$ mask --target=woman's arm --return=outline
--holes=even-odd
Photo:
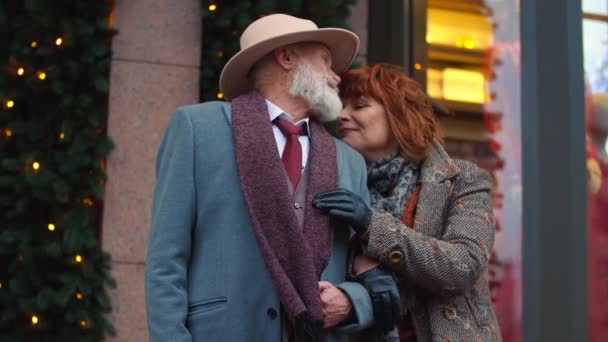
[[[397,276],[413,282],[418,286],[436,294],[445,295],[460,294],[472,287],[486,268],[494,244],[494,218],[491,202],[489,175],[471,164],[464,164],[463,171],[471,171],[474,181],[466,184],[460,178],[456,180],[448,208],[443,234],[439,239],[430,237],[406,226],[389,214],[374,212],[368,232],[368,245],[364,255],[378,260],[381,264],[395,272]],[[401,258],[395,257],[401,253]]]

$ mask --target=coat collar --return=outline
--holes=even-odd
[[[423,162],[421,170],[421,182],[424,186],[425,183],[441,183],[449,179],[453,179],[460,174],[460,169],[449,156],[439,142],[433,141],[429,155]]]
[[[436,213],[443,211],[448,204],[454,181],[460,174],[460,169],[448,155],[443,147],[436,140],[432,145],[430,154],[423,163],[421,171],[421,188],[415,214],[414,229],[428,236],[433,236],[435,232],[440,231],[443,224],[443,216]]]

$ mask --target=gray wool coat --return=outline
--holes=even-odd
[[[145,296],[150,342],[218,341],[243,342],[248,341],[280,342],[281,338],[281,312],[279,299],[256,242],[241,190],[235,162],[231,125],[231,104],[222,102],[212,102],[179,108],[173,116],[160,146],[157,162],[157,180],[154,194],[151,229],[145,269]],[[346,253],[350,232],[343,227],[334,230],[334,239],[329,262],[320,278],[337,286],[349,296],[353,305],[354,317],[353,323],[327,332],[329,342],[347,341],[351,333],[364,329],[373,323],[371,300],[365,288],[357,283],[345,281],[346,269]],[[346,188],[369,200],[366,182],[365,163],[360,155],[340,141],[335,140],[339,187]]]
[[[423,163],[421,171],[421,189],[415,214],[414,227],[408,227],[389,214],[374,212],[369,231],[366,255],[379,260],[381,264],[393,270],[400,281],[402,303],[410,312],[418,341],[501,341],[500,330],[493,311],[488,285],[487,266],[493,248],[495,223],[491,201],[491,181],[489,175],[470,162],[451,159],[440,144],[434,142],[430,155]]]

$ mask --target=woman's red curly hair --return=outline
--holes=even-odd
[[[341,77],[340,87],[340,96],[344,102],[355,100],[360,97],[372,98],[381,104],[386,112],[390,129],[399,146],[400,153],[409,160],[424,160],[428,155],[434,140],[442,141],[439,123],[433,112],[429,99],[418,83],[404,74],[398,66],[387,64],[374,64],[345,72]]]

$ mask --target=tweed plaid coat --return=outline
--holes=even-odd
[[[423,163],[421,171],[421,189],[415,215],[414,227],[408,227],[388,213],[374,212],[369,230],[366,255],[380,261],[382,265],[394,271],[400,282],[402,303],[411,316],[418,341],[501,341],[500,331],[492,307],[487,278],[487,265],[493,248],[495,223],[490,194],[491,181],[489,175],[470,162],[451,159],[439,143],[434,143],[430,155]]]

